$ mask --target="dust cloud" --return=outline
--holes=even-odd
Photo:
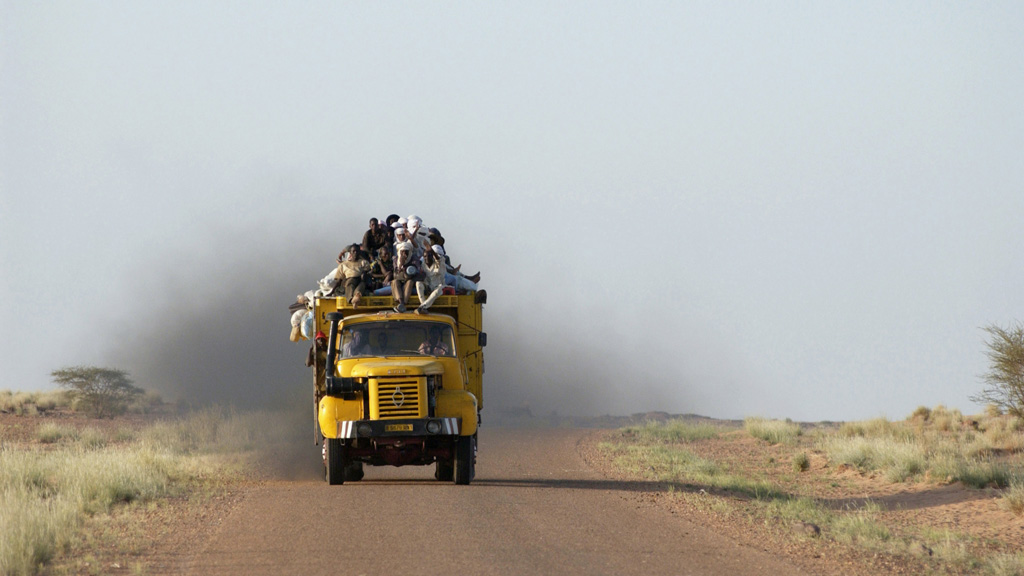
[[[154,280],[149,263],[132,276],[138,299],[127,303],[120,323],[109,325],[99,336],[112,342],[107,361],[128,370],[140,386],[159,392],[168,401],[195,405],[216,404],[246,409],[281,409],[293,410],[311,435],[312,385],[309,369],[304,365],[309,343],[290,343],[288,304],[333,268],[335,258],[345,240],[329,243],[302,239],[302,234],[286,234],[288,241],[269,237],[258,229],[219,232],[199,242],[203,249],[172,247],[158,259],[159,278]],[[564,308],[546,309],[524,308],[519,295],[531,287],[514,284],[514,278],[530,278],[516,270],[490,270],[484,264],[482,285],[489,293],[484,322],[489,341],[485,354],[484,418],[505,412],[529,410],[533,415],[577,415],[624,414],[681,404],[683,376],[675,371],[671,380],[652,386],[660,378],[636,357],[659,353],[644,343],[614,338],[609,318]],[[365,226],[362,219],[338,222],[336,229],[357,231],[349,236],[360,237]]]

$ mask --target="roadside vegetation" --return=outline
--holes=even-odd
[[[0,413],[12,414],[22,416],[43,414],[56,409],[65,409],[70,408],[71,397],[64,390],[39,392],[15,392],[8,390],[0,390]]]
[[[788,537],[814,545],[829,543],[924,566],[927,571],[943,574],[1024,574],[1024,556],[1012,543],[980,538],[939,526],[911,525],[895,520],[897,512],[874,499],[842,497],[842,487],[850,483],[850,474],[881,486],[914,482],[926,486],[961,485],[970,490],[984,490],[988,499],[994,498],[1017,517],[1024,515],[1024,421],[994,406],[975,418],[941,406],[932,409],[921,407],[905,420],[895,422],[884,418],[840,424],[799,425],[789,421],[749,418],[740,426],[725,428],[679,420],[622,428],[599,447],[615,466],[627,473],[666,484],[673,497],[690,506],[713,513],[745,516],[754,524],[764,524]]]
[[[973,488],[1007,488],[1012,477],[1021,471],[1001,456],[1024,451],[1024,423],[1019,418],[994,412],[982,417],[966,418],[958,411],[939,406],[933,410],[923,407],[918,409],[904,422],[891,422],[885,419],[843,425],[836,434],[820,440],[818,444],[835,464],[853,467],[862,472],[880,474],[891,482],[922,481],[937,483],[961,482]]]
[[[289,437],[286,416],[263,412],[240,413],[220,408],[206,408],[178,417],[164,417],[149,424],[115,425],[110,421],[76,418],[68,414],[56,421],[43,418],[18,418],[17,427],[31,427],[35,432],[14,434],[12,427],[0,426],[0,575],[33,575],[45,569],[49,573],[104,573],[103,563],[88,560],[97,546],[124,546],[119,542],[97,542],[94,527],[129,509],[147,510],[166,498],[212,498],[249,473],[255,451]],[[27,398],[23,395],[0,392],[0,398],[21,398],[11,413],[31,414],[29,407],[45,397]],[[72,564],[54,568],[48,565],[62,557]]]
[[[1024,418],[1024,324],[1015,322],[1007,327],[991,325],[983,329],[990,336],[986,343],[989,369],[982,377],[985,387],[971,399],[982,404],[990,404],[1019,418]]]
[[[794,443],[802,433],[800,426],[788,419],[783,421],[779,420],[772,420],[759,417],[749,417],[744,420],[744,429],[752,436],[773,444],[785,443],[790,444]]]

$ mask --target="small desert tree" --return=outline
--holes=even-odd
[[[987,355],[990,361],[989,371],[982,376],[986,386],[982,392],[971,397],[971,401],[993,404],[1020,418],[1024,418],[1024,325],[1018,323],[1008,328],[993,325],[983,328],[991,337],[986,343],[988,350]]]
[[[100,418],[117,415],[123,413],[131,401],[142,394],[143,390],[134,386],[126,371],[92,366],[64,367],[51,373],[55,383],[69,391],[78,406],[82,407],[89,414]]]

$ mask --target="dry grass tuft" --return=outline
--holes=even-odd
[[[0,390],[0,412],[24,416],[45,413],[58,408],[68,408],[70,400],[67,394],[63,391],[23,392],[15,392],[8,390]]]
[[[799,472],[804,472],[810,469],[810,460],[808,455],[805,451],[795,455],[792,460],[792,466],[794,471]]]
[[[1024,554],[1018,553],[1016,554],[999,554],[989,559],[985,564],[985,573],[994,576],[1019,576],[1024,575]]]
[[[635,437],[642,440],[653,440],[669,442],[690,442],[698,440],[717,438],[726,429],[721,426],[708,423],[696,423],[680,419],[674,419],[662,423],[653,421],[646,422],[642,425],[626,427],[622,430],[622,434],[627,437]]]
[[[802,433],[800,426],[790,420],[772,420],[756,417],[749,417],[744,419],[744,429],[752,436],[766,441],[773,444],[785,443],[790,444],[795,443],[796,440]]]
[[[73,441],[78,439],[79,433],[75,427],[67,424],[59,424],[51,422],[47,422],[39,426],[36,431],[36,436],[41,443],[50,444],[65,441]]]
[[[847,464],[863,472],[879,472],[892,483],[925,478],[939,482],[962,482],[969,487],[1006,486],[1016,471],[997,457],[1000,453],[1021,451],[1024,447],[1024,436],[1019,419],[1001,415],[966,418],[958,411],[939,406],[934,409],[920,407],[904,422],[891,422],[883,418],[843,424],[837,435],[821,438],[818,445],[836,464]]]
[[[1024,478],[1017,478],[1010,482],[1009,486],[1003,495],[1003,501],[1006,508],[1018,516],[1024,515]]]

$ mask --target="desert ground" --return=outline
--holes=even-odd
[[[888,475],[838,463],[818,449],[821,434],[833,434],[839,424],[802,425],[805,431],[787,441],[772,442],[753,436],[739,423],[689,417],[684,421],[718,430],[710,436],[666,441],[722,468],[739,488],[667,474],[660,461],[628,458],[646,429],[679,420],[660,413],[559,424],[533,421],[482,428],[476,479],[469,487],[433,481],[432,467],[369,468],[363,481],[332,487],[323,482],[318,449],[300,435],[256,449],[222,452],[203,466],[225,466],[230,473],[200,473],[162,497],[131,499],[87,516],[78,535],[41,568],[46,574],[434,574],[456,572],[487,574],[555,573],[572,574],[1020,574],[1016,553],[1024,548],[1024,518],[1007,505],[1007,486],[968,487],[964,482],[929,477],[927,470],[897,483]],[[141,430],[152,424],[152,417],[135,416],[98,420],[69,415],[19,416],[0,413],[3,450],[47,451],[61,444],[40,442],[39,427],[53,424],[100,431],[114,447],[126,427]],[[994,456],[1019,467],[1020,453],[1010,450]],[[770,495],[763,495],[742,486],[771,486]],[[789,504],[813,500],[810,512]],[[848,529],[845,519],[865,520],[869,520]],[[799,455],[806,455],[805,467],[793,466]]]

